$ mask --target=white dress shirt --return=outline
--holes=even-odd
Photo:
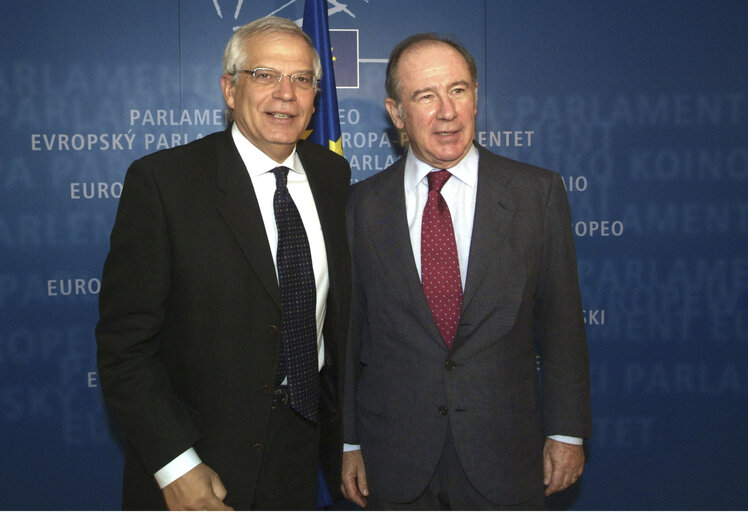
[[[464,158],[453,167],[447,170],[452,174],[440,191],[449,209],[454,229],[462,286],[465,290],[469,254],[472,236],[477,192],[479,155],[476,147],[472,146]],[[420,277],[421,275],[421,228],[423,212],[428,196],[428,183],[427,176],[431,171],[439,170],[419,160],[410,150],[406,157],[404,173],[404,183],[406,214],[414,260]],[[551,439],[572,444],[582,444],[582,438],[557,435],[550,435]],[[359,445],[344,444],[344,452],[360,449]]]
[[[326,252],[322,230],[313,196],[307,178],[306,173],[295,149],[283,163],[279,164],[266,155],[249,141],[234,124],[231,133],[232,137],[250,177],[256,195],[276,270],[276,279],[278,275],[276,258],[278,237],[273,205],[273,198],[276,188],[276,179],[272,170],[281,165],[289,168],[287,188],[302,218],[310,247],[316,287],[316,311],[318,358],[319,370],[324,364],[324,342],[322,332],[326,310],[327,295],[329,288],[329,278]],[[155,473],[155,477],[160,487],[165,487],[202,462],[194,448],[190,448]]]
[[[478,167],[478,151],[473,145],[467,155],[456,165],[448,170],[452,175],[440,190],[448,206],[454,230],[462,286],[464,291],[472,235],[477,189]],[[414,259],[420,277],[421,274],[421,240],[423,212],[428,198],[428,183],[427,176],[431,171],[438,170],[423,162],[409,152],[406,159],[404,174],[404,182],[406,213]]]

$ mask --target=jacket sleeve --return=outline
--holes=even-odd
[[[542,268],[537,294],[534,321],[534,332],[541,359],[544,430],[546,434],[585,437],[591,436],[590,385],[588,352],[584,326],[570,211],[563,182],[557,173],[552,173],[543,215],[543,245]]]
[[[116,416],[127,438],[149,471],[153,473],[194,444],[200,435],[184,405],[173,392],[166,367],[160,355],[160,334],[163,324],[170,282],[170,248],[166,218],[153,168],[140,160],[132,164],[127,173],[110,242],[110,251],[104,265],[99,303],[100,317],[96,330],[98,367],[104,397]]]
[[[349,194],[346,218],[348,233],[348,240],[352,257],[351,268],[351,295],[349,325],[346,352],[344,390],[344,418],[343,439],[346,444],[359,444],[357,419],[356,394],[360,372],[360,357],[361,347],[367,332],[367,325],[365,297],[358,277],[360,270],[357,265],[355,232],[356,221],[356,193],[359,187],[353,186]]]

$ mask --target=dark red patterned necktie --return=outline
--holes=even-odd
[[[421,240],[421,264],[423,289],[434,319],[446,345],[451,350],[459,322],[461,305],[463,296],[457,251],[453,226],[448,206],[440,191],[451,175],[447,170],[432,171],[427,175],[429,186],[428,198],[423,214]]]

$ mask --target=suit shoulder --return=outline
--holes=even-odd
[[[480,161],[488,163],[490,168],[498,168],[510,173],[530,178],[533,177],[540,179],[551,179],[553,175],[558,173],[539,166],[511,159],[492,152],[485,148],[479,146],[479,153]]]
[[[492,173],[498,173],[502,175],[502,181],[511,186],[529,186],[539,188],[540,190],[547,191],[555,186],[554,182],[561,183],[561,176],[556,172],[528,163],[522,162],[498,155],[484,148],[479,146],[479,167],[482,169]]]
[[[323,162],[334,165],[349,167],[348,161],[342,156],[320,145],[308,141],[300,140],[297,144],[297,151],[302,158],[307,158]]]
[[[300,140],[297,144],[296,151],[305,167],[308,167],[319,173],[323,173],[329,177],[342,180],[348,185],[350,181],[351,172],[349,163],[344,157],[322,146],[308,141]]]
[[[390,166],[362,180],[355,183],[352,187],[357,189],[362,192],[368,190],[381,188],[391,183],[391,180],[402,180],[402,175],[404,168],[405,158],[400,158]]]
[[[216,146],[221,137],[226,137],[226,132],[216,132],[186,144],[158,151],[144,156],[136,160],[131,166],[131,170],[139,169],[148,169],[152,172],[159,170],[163,172],[170,169],[174,169],[183,170],[187,167],[193,166],[207,157],[208,158],[216,153]]]

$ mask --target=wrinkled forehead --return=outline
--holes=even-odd
[[[313,70],[314,64],[314,50],[303,37],[292,32],[284,31],[278,31],[254,34],[245,40],[244,47],[247,64],[270,66],[275,62],[279,65],[285,63],[294,63],[299,70]]]
[[[408,88],[420,87],[419,82],[433,74],[449,74],[451,81],[460,81],[468,85],[473,83],[468,65],[463,55],[449,44],[437,41],[421,41],[404,51],[397,65],[396,74],[401,90],[404,86]]]

